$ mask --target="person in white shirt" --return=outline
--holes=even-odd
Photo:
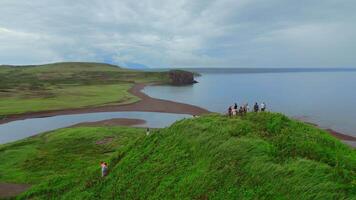
[[[235,116],[237,115],[237,109],[233,108],[232,111],[232,115]]]
[[[261,105],[261,111],[265,111],[266,107],[266,104],[263,102]]]

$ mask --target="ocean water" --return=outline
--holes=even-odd
[[[225,113],[228,107],[236,102],[240,105],[245,103],[249,103],[250,107],[256,102],[260,103],[265,102],[268,110],[275,112],[280,112],[292,117],[319,124],[323,128],[330,128],[351,135],[356,136],[356,72],[352,71],[346,71],[344,72],[297,72],[275,73],[203,73],[197,79],[199,83],[191,86],[182,86],[178,87],[166,86],[150,86],[145,88],[144,92],[152,97],[166,99],[195,105],[206,108],[211,111]]]

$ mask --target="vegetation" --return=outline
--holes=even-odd
[[[42,134],[12,143],[0,145],[0,182],[9,182],[37,184],[55,177],[59,174],[75,176],[87,170],[98,168],[100,160],[108,160],[119,147],[124,146],[145,134],[143,129],[124,127],[78,127],[76,128],[68,128],[62,129],[52,132]]]
[[[250,113],[243,117],[230,118],[216,114],[178,121],[168,128],[156,130],[148,137],[144,136],[143,130],[138,128],[84,128],[64,129],[0,147],[0,156],[2,161],[0,165],[0,181],[26,182],[35,184],[30,190],[18,197],[18,199],[323,199],[356,199],[356,152],[324,131],[310,125],[290,119],[281,114],[265,113]],[[109,175],[101,179],[98,161],[109,158]],[[99,145],[95,145],[95,141],[101,140],[106,137],[116,137],[112,141],[105,144],[105,148]]]
[[[0,116],[30,112],[73,108],[102,105],[108,103],[123,104],[135,102],[138,98],[128,93],[128,89],[132,87],[134,83],[149,82],[168,82],[169,78],[167,72],[144,72],[125,69],[112,65],[96,63],[58,63],[45,65],[31,66],[0,66]]]

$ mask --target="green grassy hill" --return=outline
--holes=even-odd
[[[149,82],[159,82],[164,83],[170,81],[166,72],[146,72],[124,69],[113,65],[97,63],[88,63],[70,62],[68,63],[59,63],[43,65],[25,66],[0,66],[0,117],[13,114],[19,114],[29,112],[75,108],[101,105],[110,103],[121,104],[125,104],[134,102],[139,99],[126,91],[132,87],[134,83]]]
[[[18,198],[25,199],[194,199],[356,199],[356,152],[324,131],[310,125],[290,119],[280,114],[266,113],[249,113],[246,117],[230,118],[214,114],[197,118],[180,120],[168,128],[156,130],[148,137],[144,135],[144,130],[137,128],[69,128],[6,145],[0,146],[0,157],[11,155],[13,167],[0,163],[1,175],[0,181],[10,181],[34,183],[32,189]],[[98,162],[104,159],[109,160],[110,173],[107,177],[101,178]],[[99,144],[95,148],[95,143],[105,137],[116,138],[104,145],[110,147],[110,152],[107,156]]]

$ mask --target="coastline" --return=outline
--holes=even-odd
[[[140,83],[133,86],[129,91],[131,94],[140,98],[140,100],[136,102],[128,104],[122,105],[105,105],[93,107],[89,107],[68,109],[48,111],[33,112],[27,113],[10,115],[6,118],[0,120],[0,124],[8,123],[12,121],[21,120],[32,118],[38,118],[55,116],[60,115],[81,114],[85,113],[106,112],[132,111],[145,112],[154,112],[171,113],[180,114],[199,115],[203,114],[210,113],[210,111],[200,107],[182,103],[166,100],[151,97],[142,92],[143,88],[148,85],[153,85],[151,84]]]
[[[332,129],[325,129],[325,131],[329,132],[331,135],[341,140],[350,141],[355,142],[356,141],[356,137],[355,137],[345,134],[338,132]]]
[[[341,140],[347,141],[356,142],[356,137],[346,134],[342,133],[332,129],[328,128],[326,128],[326,129],[319,126],[318,124],[303,120],[300,118],[293,118],[300,121],[311,125],[317,127],[326,131],[331,135],[336,138],[337,138]]]
[[[197,115],[206,114],[211,112],[203,108],[196,106],[188,104],[176,102],[168,100],[153,98],[142,92],[143,88],[149,85],[155,85],[152,83],[148,84],[144,83],[140,83],[133,86],[129,91],[131,94],[140,98],[140,100],[136,102],[128,104],[122,105],[105,105],[94,107],[89,107],[69,109],[48,111],[44,111],[27,113],[11,115],[6,118],[0,120],[0,124],[8,123],[9,122],[19,120],[23,120],[31,118],[38,118],[55,116],[60,115],[81,114],[85,113],[106,112],[134,111],[149,112],[154,112],[169,113],[182,114]],[[118,119],[114,119],[88,123],[86,122],[75,125],[73,126],[82,126],[86,125],[91,126],[106,126],[125,125],[129,126],[141,124],[145,122],[138,119],[133,120],[135,121],[129,121],[123,117]],[[334,130],[330,129],[323,129],[335,138],[346,141],[356,142],[356,137],[350,135],[344,134]],[[317,124],[312,123],[302,120],[300,120],[306,123],[316,126],[320,128]]]

